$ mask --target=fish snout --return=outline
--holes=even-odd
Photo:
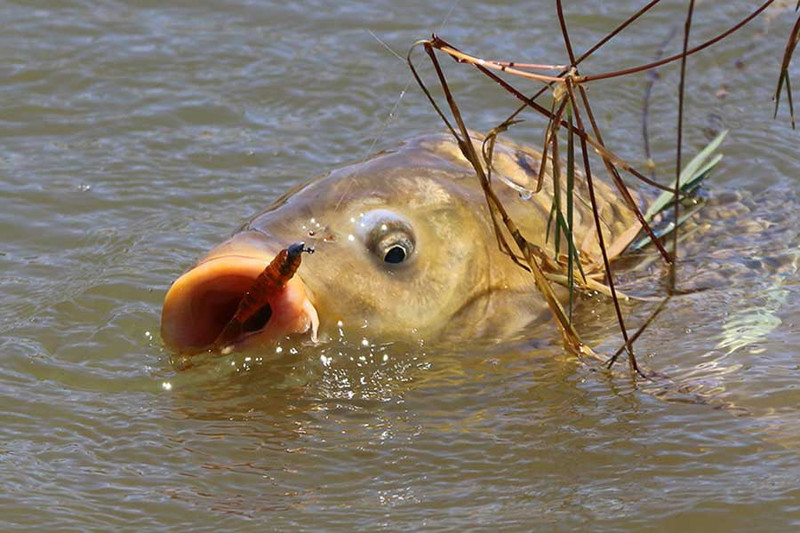
[[[275,256],[266,254],[257,256],[226,254],[210,257],[178,278],[167,292],[162,310],[161,333],[163,341],[170,349],[185,355],[191,355],[206,351],[226,352],[232,348],[238,349],[267,344],[283,338],[287,335],[311,332],[312,339],[316,341],[319,322],[317,312],[310,300],[305,286],[299,276],[295,275],[283,284],[257,296],[253,288]],[[245,315],[241,310],[246,296],[250,308]]]

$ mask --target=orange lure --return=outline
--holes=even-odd
[[[285,287],[289,280],[293,277],[300,266],[303,252],[314,253],[314,248],[306,248],[303,242],[293,244],[282,250],[278,254],[258,276],[249,290],[245,293],[234,314],[213,343],[214,348],[223,348],[242,335],[246,322],[266,309],[269,311],[269,297]]]

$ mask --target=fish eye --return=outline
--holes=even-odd
[[[392,264],[397,264],[403,262],[407,256],[405,248],[400,245],[395,244],[388,250],[384,256],[384,262]]]
[[[390,211],[381,209],[368,212],[363,215],[359,222],[359,232],[367,249],[386,264],[391,265],[401,264],[409,260],[414,253],[416,240],[411,224],[403,217]]]
[[[414,247],[413,242],[409,235],[403,232],[393,232],[377,243],[373,252],[387,264],[400,264],[407,260],[413,251]]]

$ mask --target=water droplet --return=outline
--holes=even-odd
[[[521,191],[519,194],[520,199],[525,200],[529,200],[533,197],[531,191],[525,190],[527,191]]]

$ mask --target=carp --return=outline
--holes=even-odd
[[[417,137],[361,163],[352,164],[292,189],[203,257],[169,287],[163,306],[161,334],[164,342],[172,351],[189,355],[207,351],[238,350],[275,343],[287,337],[327,338],[342,323],[365,325],[370,336],[386,340],[414,337],[430,341],[464,342],[479,338],[504,339],[547,317],[549,310],[531,275],[499,247],[493,221],[476,175],[451,136],[443,134]],[[537,191],[541,154],[510,142],[498,142],[493,153],[493,182],[496,193],[529,242],[551,256],[555,255],[553,229],[548,230],[554,191],[549,175]],[[611,186],[595,178],[594,188],[606,245],[612,258],[620,254],[641,228],[632,209],[621,203]],[[573,223],[574,245],[584,264],[603,264],[585,180],[576,178]],[[294,249],[294,271],[268,286],[256,282],[271,264],[274,271],[284,263],[275,257]],[[249,300],[246,319],[241,311],[245,298]],[[636,204],[643,199],[632,191]],[[544,171],[553,172],[549,160]],[[480,150],[480,138],[472,139]]]

